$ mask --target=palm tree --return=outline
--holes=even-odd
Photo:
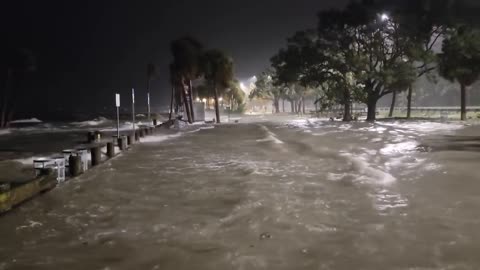
[[[233,60],[224,53],[222,50],[213,49],[205,52],[203,59],[203,70],[205,78],[208,81],[213,85],[213,91],[215,104],[216,120],[217,123],[220,123],[220,119],[219,104],[218,100],[219,96],[219,89],[223,90],[227,88],[233,79]]]
[[[181,81],[181,87],[184,87],[189,90],[181,89],[184,93],[185,109],[187,113],[188,120],[191,124],[194,120],[193,105],[193,89],[191,81],[197,78],[201,75],[201,62],[203,47],[201,43],[195,39],[187,36],[173,41],[171,45],[171,50],[174,57],[174,63],[180,76],[179,80]]]
[[[0,128],[4,128],[8,126],[13,117],[15,109],[18,93],[17,85],[25,78],[25,75],[29,72],[35,71],[36,67],[36,60],[32,52],[27,49],[17,49],[9,51],[5,59],[4,65],[1,72],[5,72],[6,75],[3,88],[1,88],[1,95],[0,95],[2,103],[0,105]]]
[[[447,34],[447,36],[443,43],[443,47],[442,52],[439,56],[439,70],[441,75],[445,78],[453,82],[456,81],[460,84],[461,90],[461,121],[466,120],[466,88],[478,80],[480,73],[480,31],[466,26],[462,26],[455,29],[451,29]]]
[[[147,63],[147,90],[148,98],[150,99],[151,82],[154,78],[156,74],[156,67],[153,63],[149,63],[148,65]],[[151,118],[150,103],[149,105],[148,103],[148,119],[150,122]],[[150,100],[147,101],[150,102]]]

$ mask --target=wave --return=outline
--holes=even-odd
[[[279,139],[278,138],[276,134],[270,131],[267,127],[263,125],[259,125],[260,128],[266,132],[266,137],[262,139],[257,140],[257,142],[272,142],[276,144],[284,144],[284,142]]]
[[[103,117],[99,117],[92,120],[80,122],[75,122],[71,123],[72,125],[81,126],[97,126],[108,123],[109,121],[107,118]]]
[[[24,119],[16,120],[9,123],[11,124],[29,124],[40,123],[44,122],[36,118],[32,118],[30,119]]]

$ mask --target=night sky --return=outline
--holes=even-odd
[[[152,102],[158,105],[168,104],[168,64],[171,60],[169,45],[172,40],[188,34],[197,38],[208,48],[220,48],[231,54],[235,61],[237,78],[245,79],[263,70],[269,63],[269,59],[285,42],[286,37],[301,29],[316,27],[316,13],[321,9],[344,6],[348,0],[250,0],[234,1],[216,0],[200,1],[196,0],[116,1],[36,1],[17,1],[4,2],[0,14],[2,27],[6,33],[8,46],[31,48],[38,59],[38,69],[32,76],[28,94],[21,104],[24,111],[35,111],[45,107],[51,110],[74,110],[111,108],[113,101],[113,92],[127,94],[132,86],[137,89],[139,104],[146,92],[146,65],[150,62],[157,63],[159,75],[152,88]],[[127,95],[122,95],[126,105]]]

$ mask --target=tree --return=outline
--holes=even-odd
[[[0,89],[0,128],[8,127],[13,117],[20,89],[20,85],[25,79],[27,73],[35,71],[36,67],[36,60],[32,52],[27,49],[15,49],[7,51],[1,62],[1,71],[5,77],[3,79],[2,85]]]
[[[449,29],[443,43],[442,53],[439,56],[439,73],[445,78],[453,82],[457,81],[460,85],[461,91],[461,120],[466,120],[466,88],[478,80],[480,73],[480,32],[479,30],[466,25],[461,25],[457,27]]]
[[[449,13],[451,12],[453,2],[448,0],[406,0],[399,3],[394,16],[399,26],[399,30],[404,35],[408,36],[410,41],[410,48],[407,52],[407,60],[415,69],[417,79],[425,75],[429,75],[437,69],[437,57],[436,50],[447,27],[452,22],[452,17]],[[414,89],[413,84],[408,86],[407,101],[407,118],[411,117],[412,98]],[[394,100],[392,102],[391,112],[393,112]],[[395,92],[392,98],[395,99]]]
[[[306,95],[311,92],[312,82],[310,75],[310,69],[318,63],[322,54],[318,53],[318,49],[316,45],[317,33],[313,30],[308,30],[304,31],[299,31],[287,40],[287,48],[281,50],[274,56],[270,60],[275,71],[273,78],[273,84],[281,89],[290,89],[290,94],[285,96],[292,104],[292,111],[298,112],[305,111],[304,107]]]
[[[229,86],[229,84],[233,79],[233,60],[222,51],[217,49],[212,49],[205,52],[203,56],[203,72],[206,80],[212,84],[213,88],[215,104],[216,119],[217,123],[220,123],[219,100],[219,87],[222,92]]]
[[[368,110],[367,117],[367,121],[374,121],[376,118],[376,105],[379,99],[385,95],[404,90],[415,80],[415,70],[408,62],[408,52],[410,48],[410,39],[400,31],[398,23],[390,17],[380,14],[376,6],[372,4],[372,1],[365,1],[361,3],[353,2],[343,12],[339,13],[345,19],[333,21],[342,23],[339,27],[343,27],[342,35],[340,39],[345,48],[348,48],[350,57],[345,58],[347,65],[353,74],[356,81],[363,85],[359,92],[354,94],[358,100],[367,104]]]
[[[274,74],[271,69],[267,69],[267,70],[258,75],[257,76],[257,80],[254,88],[251,92],[249,97],[250,99],[257,98],[271,100],[274,108],[275,108],[275,113],[280,113],[279,102],[282,95],[282,87],[276,86],[274,84],[273,78]]]
[[[198,78],[201,74],[201,63],[203,52],[203,47],[201,43],[192,37],[183,37],[172,42],[171,49],[174,59],[174,63],[180,76],[177,79],[181,82],[176,82],[182,93],[188,120],[191,124],[194,120],[193,105],[193,93],[192,80]]]

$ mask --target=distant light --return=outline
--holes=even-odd
[[[205,103],[208,101],[206,100],[208,99],[204,98],[201,100]]]
[[[380,14],[382,15],[380,16],[382,21],[386,21],[390,19],[390,18],[386,13],[382,13],[384,14]]]
[[[197,96],[196,101],[199,102],[200,100],[199,96],[198,98]]]
[[[220,96],[219,101],[223,101],[223,98],[221,97]]]
[[[240,82],[240,86],[241,90],[245,91],[247,89],[243,82]]]

